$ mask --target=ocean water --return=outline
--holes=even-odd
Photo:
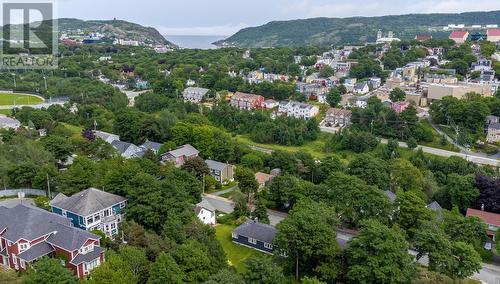
[[[224,39],[228,36],[207,35],[163,35],[167,40],[183,48],[196,49],[210,49],[217,48],[216,46],[211,43]]]

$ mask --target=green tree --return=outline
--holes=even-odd
[[[179,267],[171,255],[166,253],[162,252],[157,258],[151,267],[149,279],[147,284],[161,284],[166,283],[179,284],[183,283],[184,273]]]
[[[270,257],[265,256],[255,257],[248,259],[245,263],[246,271],[243,276],[246,284],[265,284],[269,283],[282,284],[286,283],[286,279],[283,273],[282,268],[275,263],[273,261]]]
[[[208,281],[207,281],[203,284],[245,284],[245,282],[240,274],[234,272],[227,269],[222,269],[218,272],[210,276]]]
[[[408,253],[409,245],[402,233],[396,229],[391,229],[376,221],[370,220],[365,222],[361,228],[359,235],[350,241],[349,245],[345,251],[345,255],[347,264],[347,278],[350,283],[410,283],[416,277],[416,263]]]
[[[340,103],[342,99],[342,95],[340,90],[338,90],[340,89],[335,87],[331,89],[330,90],[326,97],[326,100],[331,107],[337,107],[339,103]]]
[[[45,137],[42,141],[45,149],[54,154],[54,157],[59,160],[63,161],[72,153],[73,149],[72,145],[69,139],[59,136],[55,135],[52,135]]]
[[[111,251],[107,253],[106,261],[92,271],[89,276],[89,283],[93,284],[110,283],[114,283],[133,284],[138,283],[138,278],[134,276],[131,270],[129,265],[117,254]]]
[[[443,251],[440,252],[440,257],[436,259],[432,262],[431,270],[433,270],[444,274],[454,279],[464,279],[471,276],[476,273],[481,269],[481,257],[472,246],[463,242],[456,242],[451,244],[450,250],[444,251],[447,253],[443,255]]]
[[[236,170],[234,179],[238,182],[238,185],[239,189],[249,197],[256,192],[257,192],[259,186],[255,178],[255,175],[253,171],[247,168],[239,167]]]
[[[207,249],[197,241],[189,241],[177,247],[172,253],[172,256],[178,265],[180,270],[184,272],[183,283],[198,283],[203,282],[208,280],[209,276],[217,271],[220,267],[213,267],[211,262],[207,254]]]
[[[208,175],[210,172],[208,167],[206,163],[203,159],[199,157],[195,157],[195,158],[188,159],[181,167],[181,169],[185,170],[194,174],[198,177],[202,177],[204,175]]]
[[[414,235],[422,225],[423,223],[431,218],[431,214],[430,210],[425,207],[426,204],[424,202],[418,195],[411,191],[406,192],[402,192],[398,193],[396,201],[396,208],[398,208],[395,214],[395,220],[398,225],[405,230],[410,238],[413,238]]]
[[[405,100],[406,94],[402,89],[398,88],[394,88],[390,93],[389,96],[391,100],[391,101],[396,102],[400,102]]]
[[[445,189],[451,203],[454,207],[456,205],[463,212],[465,212],[479,196],[479,191],[474,185],[474,178],[471,176],[465,176],[453,173],[447,176],[446,182]]]
[[[394,159],[389,162],[390,180],[390,184],[393,191],[401,190],[406,191],[413,191],[417,193],[421,193],[424,185],[424,177],[419,169],[412,165],[408,160],[400,159]]]
[[[288,256],[285,260],[287,266],[295,269],[295,276],[298,281],[301,274],[305,275],[316,274],[322,279],[332,281],[338,276],[339,270],[338,260],[339,248],[336,239],[336,228],[338,220],[333,209],[324,204],[304,199],[297,203],[291,211],[287,218],[278,224],[277,229],[277,233],[274,240],[276,245],[281,252],[286,252]]]
[[[28,270],[24,279],[24,283],[29,284],[50,284],[54,283],[69,284],[74,284],[78,283],[76,278],[71,271],[64,267],[58,259],[44,257],[40,260],[35,263],[32,269],[28,269]]]
[[[348,167],[348,173],[352,175],[356,176],[367,183],[371,185],[376,185],[380,189],[384,190],[388,189],[390,182],[390,178],[388,166],[386,161],[376,158],[366,154],[357,156],[354,160],[352,160]]]

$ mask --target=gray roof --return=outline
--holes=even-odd
[[[170,154],[175,157],[180,157],[185,156],[190,157],[188,156],[198,155],[199,153],[199,151],[191,145],[190,144],[186,144],[174,150],[167,152]]]
[[[391,202],[394,202],[395,201],[397,197],[396,194],[395,194],[391,191],[388,190],[384,191],[384,193]]]
[[[434,201],[433,202],[427,205],[426,207],[431,210],[436,211],[441,210],[442,208],[438,202]]]
[[[31,247],[27,250],[18,255],[19,257],[20,258],[24,260],[29,262],[46,255],[54,251],[54,249],[51,245],[44,241],[43,241]]]
[[[269,243],[273,243],[273,240],[277,232],[276,228],[270,225],[264,224],[253,220],[249,220],[236,228],[233,232],[239,235],[252,238],[264,242]]]
[[[95,213],[119,203],[120,203],[126,200],[126,198],[110,193],[93,188],[89,188],[89,189],[82,191],[71,196],[61,200],[51,201],[50,204],[51,206],[66,210],[81,216],[87,216]]]
[[[101,238],[96,235],[86,231],[65,225],[59,224],[56,227],[56,233],[49,236],[46,241],[50,244],[62,248],[66,250],[71,251],[81,248],[85,244],[88,239],[98,240]]]
[[[104,248],[94,246],[94,250],[85,254],[78,254],[71,262],[72,264],[77,265],[83,262],[89,262],[93,260],[97,259],[104,250]]]
[[[50,233],[56,231],[56,225],[60,224],[71,225],[71,220],[62,216],[48,212],[44,210],[34,207],[21,204],[11,208],[0,206],[0,232],[7,229],[3,236],[5,238],[13,242],[15,242],[22,238],[28,240],[32,240]]]
[[[122,141],[117,140],[113,140],[111,144],[118,152],[123,154],[129,147],[133,146],[138,147],[134,145],[134,144]]]
[[[223,171],[228,165],[228,164],[212,160],[205,160],[206,163],[209,169],[215,169],[213,170]]]
[[[198,209],[201,208],[205,209],[212,212],[216,211],[215,205],[214,207],[208,200],[204,199],[202,199],[202,201],[195,205],[197,210],[195,211],[197,215],[199,213]]]
[[[234,210],[234,204],[232,201],[228,201],[227,199],[216,196],[210,195],[204,195],[202,198],[202,202],[205,201],[207,202],[214,208],[218,211],[228,214],[233,212]]]
[[[163,144],[155,142],[150,141],[146,141],[145,143],[141,145],[141,147],[147,149],[147,150],[151,150],[156,152],[159,151]]]
[[[70,251],[78,249],[89,239],[99,240],[100,237],[91,233],[71,226],[71,219],[34,207],[20,204],[12,208],[0,207],[0,231],[5,230],[3,237],[13,242],[23,239],[30,241],[39,238],[43,236],[50,235],[46,241],[48,244],[62,248]],[[33,246],[33,252],[26,251],[26,258],[33,257],[47,251],[48,247],[38,246]]]
[[[189,93],[194,93],[204,95],[209,92],[209,89],[197,87],[187,87],[183,92],[184,94]]]
[[[101,139],[106,141],[107,139],[111,137],[116,138],[115,136],[118,136],[116,135],[111,133],[103,132],[105,131],[94,130],[93,132],[96,137],[101,138]]]
[[[492,123],[488,125],[488,129],[492,129],[499,130],[500,128],[500,123]]]

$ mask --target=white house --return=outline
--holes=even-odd
[[[263,105],[265,109],[270,109],[274,108],[278,106],[278,102],[272,99],[268,99],[263,102]]]
[[[319,108],[306,103],[304,103],[293,101],[283,101],[279,103],[279,107],[278,111],[281,113],[285,113],[290,117],[306,119],[314,118],[312,117],[316,116],[319,112]]]
[[[187,87],[183,92],[183,98],[185,102],[190,101],[188,102],[196,103],[200,103],[209,91],[208,89],[195,87]]]
[[[206,200],[202,198],[202,201],[197,204],[195,208],[195,213],[198,218],[205,224],[208,225],[215,225],[216,223],[216,208]]]
[[[363,82],[356,84],[354,88],[354,92],[358,94],[365,94],[369,92],[370,90],[369,86],[367,82]]]

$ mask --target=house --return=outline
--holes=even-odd
[[[60,192],[50,203],[52,212],[70,219],[74,227],[89,231],[95,230],[99,230],[110,236],[118,234],[118,225],[123,221],[122,210],[126,207],[127,199],[123,197],[93,188],[90,188],[68,197]]]
[[[230,101],[230,105],[237,108],[241,109],[250,110],[260,108],[262,107],[264,101],[264,97],[259,95],[244,93],[240,92],[236,92],[231,98]]]
[[[104,262],[104,250],[100,245],[100,237],[89,232],[71,226],[71,220],[38,208],[21,204],[11,208],[0,206],[0,265],[19,271],[24,271],[35,262],[44,256],[61,259],[62,263],[74,273],[78,278],[83,279],[90,271]]]
[[[146,151],[151,151],[155,154],[157,155],[159,152],[159,151],[163,145],[163,144],[155,142],[149,141],[147,141],[139,147]]]
[[[15,130],[19,128],[21,125],[21,124],[18,120],[5,116],[7,115],[0,114],[0,129],[11,129]]]
[[[446,96],[451,96],[460,99],[464,98],[467,93],[473,92],[479,94],[484,97],[492,97],[492,86],[489,84],[467,83],[449,84],[437,84],[433,83],[428,85],[428,96],[429,101],[436,100],[440,100]]]
[[[219,182],[225,184],[234,181],[234,171],[235,167],[234,166],[227,163],[224,163],[212,160],[205,160],[206,163],[209,169],[211,176],[212,176]]]
[[[287,116],[296,118],[309,119],[313,118],[315,116],[319,113],[319,108],[306,103],[299,102],[293,101],[281,101],[279,104],[278,108],[278,112],[287,114]]]
[[[117,151],[123,157],[127,159],[136,158],[141,158],[143,157],[145,153],[144,149],[141,148],[131,143],[126,142],[117,140],[115,140],[111,142],[111,144]]]
[[[403,112],[405,110],[410,106],[410,103],[406,101],[402,101],[404,102],[391,102],[390,106],[395,112],[399,114]]]
[[[486,139],[488,143],[495,143],[500,141],[500,127],[499,118],[495,116],[489,116],[487,117],[486,130]]]
[[[442,209],[441,205],[436,201],[433,201],[433,202],[427,205],[426,208],[427,208],[433,211],[441,211]]]
[[[195,87],[187,87],[183,92],[183,98],[185,102],[200,103],[205,97],[209,91],[208,89]]]
[[[469,32],[467,31],[454,31],[450,34],[449,39],[454,40],[456,44],[461,44],[465,43],[469,35]]]
[[[331,126],[336,126],[345,127],[349,126],[351,121],[352,113],[350,110],[335,108],[330,108],[326,113],[325,119],[325,123]]]
[[[216,223],[216,209],[210,202],[205,199],[202,199],[202,201],[195,205],[195,214],[200,220],[202,222],[207,225],[215,225]]]
[[[142,79],[137,79],[135,83],[135,88],[141,90],[145,90],[149,88],[149,84],[148,81],[140,80]]]
[[[245,246],[265,253],[272,254],[275,248],[273,244],[273,240],[277,232],[276,228],[270,225],[264,224],[254,220],[249,220],[244,223],[236,228],[232,233],[232,241],[237,244]]]
[[[382,83],[382,82],[381,78],[377,77],[371,77],[369,81],[369,84],[373,87],[371,88],[376,89],[380,87]]]
[[[255,180],[256,178],[257,182],[259,185],[258,191],[261,191],[267,183],[271,181],[274,176],[272,175],[261,172],[257,172],[255,175]]]
[[[369,86],[367,82],[360,82],[362,83],[358,83],[354,86],[354,90],[353,91],[358,94],[367,94],[370,90]]]
[[[491,42],[497,43],[500,42],[500,28],[492,28],[487,30],[487,40]]]
[[[500,214],[493,213],[484,211],[485,210],[478,210],[470,208],[468,208],[466,214],[467,217],[477,217],[481,219],[488,226],[487,231],[487,235],[493,238],[494,238],[500,226]]]
[[[114,141],[117,140],[119,141],[120,139],[121,138],[117,135],[101,131],[97,130],[93,130],[93,133],[96,138],[99,138],[110,144]]]
[[[430,40],[433,38],[432,35],[428,35],[418,34],[420,35],[416,35],[415,38],[416,41],[422,42]]]
[[[278,106],[278,102],[272,99],[268,99],[263,102],[263,107],[266,109],[272,109]]]
[[[198,157],[199,151],[191,145],[190,144],[186,144],[174,150],[165,153],[161,156],[161,160],[163,164],[164,163],[170,162],[175,164],[175,166],[179,167],[181,166],[188,160],[195,157]]]

